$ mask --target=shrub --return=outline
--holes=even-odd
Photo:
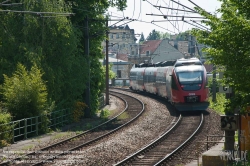
[[[0,112],[0,134],[1,132],[0,137],[0,148],[1,148],[8,145],[9,142],[10,144],[13,136],[12,128],[13,126],[7,123],[10,123],[12,118],[10,114],[5,111],[1,109]],[[4,125],[5,124],[7,125]]]
[[[40,71],[37,66],[33,66],[30,71],[26,71],[26,69],[23,65],[19,63],[15,72],[11,78],[4,74],[4,83],[2,87],[2,93],[5,105],[7,109],[11,114],[15,120],[17,120],[34,116],[43,115],[48,111],[47,96],[47,92],[45,83],[42,79],[42,75],[43,75]]]
[[[101,110],[100,114],[100,118],[105,119],[107,119],[110,114],[110,111],[107,109],[103,109],[105,110]]]

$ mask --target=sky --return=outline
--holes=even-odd
[[[169,17],[172,16],[185,16],[184,20],[197,26],[204,28],[205,25],[201,24],[200,20],[202,19],[200,15],[192,12],[187,12],[174,10],[163,8],[159,8],[154,7],[154,5],[158,6],[184,10],[186,11],[192,9],[196,6],[187,0],[174,0],[174,2],[172,0],[127,0],[127,8],[123,12],[119,11],[115,8],[109,8],[107,12],[111,17],[111,20],[115,20],[109,22],[109,26],[114,25],[118,26],[121,25],[123,26],[127,24],[130,28],[135,30],[135,34],[139,34],[143,33],[145,38],[146,38],[153,29],[164,33],[167,32],[171,34],[177,34],[196,27],[182,21],[167,21],[170,20],[181,20],[181,17]],[[211,14],[215,14],[216,10],[220,8],[221,2],[214,0],[191,0],[191,1]],[[131,20],[125,20],[120,22],[117,21],[123,18],[128,18],[135,21],[128,22]],[[157,15],[168,15],[168,20],[163,18],[163,16],[155,16]],[[187,18],[189,17],[198,17],[196,18]],[[190,21],[192,20],[197,22],[195,23]],[[175,3],[175,2],[179,2],[179,4]]]

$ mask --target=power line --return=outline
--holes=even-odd
[[[211,15],[212,14],[206,11],[202,8],[190,0],[187,0],[196,6],[197,7],[201,9],[207,13],[207,14]]]
[[[184,20],[183,19],[184,22],[196,27],[200,29],[204,30],[208,31],[207,30],[198,26],[188,22]]]
[[[179,31],[180,30],[175,27],[177,26],[174,26],[172,22],[170,22],[175,29]],[[148,2],[148,0],[145,1],[147,2],[151,5],[154,6],[152,3]],[[157,9],[162,13],[163,14],[161,10]],[[168,18],[167,17],[167,19],[168,19]]]
[[[0,12],[8,12],[19,13],[34,14],[40,16],[44,14],[54,14],[58,15],[71,16],[76,14],[74,13],[63,13],[49,12],[42,12],[28,11],[24,11],[10,10],[0,10]]]
[[[189,16],[184,16],[186,17],[182,16],[169,15],[165,15],[153,14],[147,14],[145,15],[159,16],[163,16],[166,20],[168,16],[169,17],[177,17],[190,18],[194,18],[207,19],[205,17],[201,17]]]
[[[175,3],[180,5],[194,12],[194,13],[198,13],[198,12],[180,3],[173,0],[170,1],[176,2]]]
[[[197,13],[190,10],[179,9],[167,7],[159,6],[153,5],[156,7],[168,9],[174,10],[188,12],[195,13]]]
[[[193,22],[202,27],[207,28],[205,29],[210,30],[208,28],[198,23],[194,20],[190,20]]]

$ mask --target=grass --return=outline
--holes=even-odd
[[[126,119],[130,117],[129,116],[127,112],[123,112],[120,116],[117,117],[118,120]]]

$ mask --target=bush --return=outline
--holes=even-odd
[[[21,64],[17,64],[17,70],[11,78],[4,74],[4,83],[2,87],[2,93],[5,105],[8,111],[13,116],[15,120],[17,120],[34,116],[44,115],[48,112],[47,96],[47,92],[45,83],[42,79],[42,75],[43,75],[40,71],[37,66],[33,66],[30,71],[26,71],[26,68]]]
[[[7,123],[10,123],[12,118],[10,114],[5,111],[1,109],[0,110],[0,134],[1,132],[0,137],[0,148],[1,148],[8,145],[8,143],[11,143],[12,141],[13,134],[12,129],[13,126],[9,124]],[[2,125],[4,124],[8,124],[9,125]]]

